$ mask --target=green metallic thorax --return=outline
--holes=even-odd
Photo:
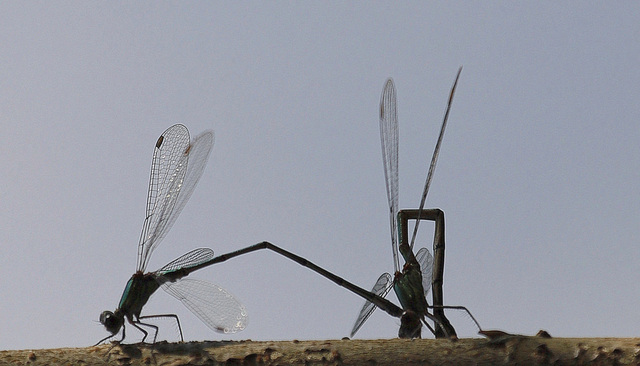
[[[412,310],[419,314],[425,314],[428,308],[424,293],[424,288],[422,282],[422,275],[420,267],[409,247],[405,244],[402,244],[399,249],[405,259],[410,258],[404,265],[402,273],[395,273],[394,290],[403,308],[407,310]]]
[[[398,250],[406,262],[401,273],[396,271],[394,281],[394,290],[403,308],[407,310],[412,310],[419,314],[425,314],[428,309],[428,304],[425,298],[424,289],[422,282],[422,274],[420,266],[413,252],[407,243],[402,240],[403,236],[402,225],[398,225],[398,236],[400,243]],[[398,214],[398,222],[400,222],[400,214]]]
[[[152,294],[158,289],[160,285],[156,280],[155,275],[150,273],[144,274],[141,272],[136,272],[127,283],[118,307],[129,319],[132,316],[139,317],[142,309],[149,299]]]

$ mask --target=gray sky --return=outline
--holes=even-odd
[[[2,121],[0,174],[0,349],[88,346],[108,334],[97,321],[101,310],[114,310],[136,262],[136,248],[143,220],[149,171],[155,140],[168,126],[185,123],[193,135],[210,128],[217,134],[212,157],[190,201],[151,261],[151,271],[195,247],[210,247],[220,254],[268,239],[368,289],[382,272],[393,270],[378,125],[378,103],[386,77],[393,77],[397,86],[400,130],[400,208],[417,207],[450,88],[459,65],[464,66],[426,207],[441,207],[446,213],[445,303],[467,306],[484,328],[529,334],[545,329],[555,336],[637,336],[640,220],[640,110],[638,106],[640,17],[635,3],[531,2],[344,3],[152,2],[17,2],[0,4],[0,117]],[[364,300],[272,252],[261,252],[208,268],[192,276],[218,284],[239,297],[251,316],[246,331],[229,336],[212,332],[175,299],[159,290],[142,313],[178,313],[186,340],[248,339],[259,340],[340,338],[347,335]],[[396,337],[399,321],[378,310],[356,335],[361,338]],[[461,336],[476,336],[469,318],[448,313]],[[419,245],[431,248],[433,224],[424,222]],[[176,326],[160,322],[162,339],[177,340]],[[136,342],[141,335],[129,327],[127,341]]]

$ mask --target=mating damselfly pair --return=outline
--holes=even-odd
[[[117,308],[114,312],[104,310],[99,320],[111,334],[98,342],[98,344],[117,335],[122,328],[122,341],[125,337],[125,320],[143,333],[143,343],[148,335],[146,327],[154,330],[153,343],[156,339],[158,327],[144,320],[154,318],[171,318],[175,320],[182,340],[183,334],[177,314],[142,315],[142,309],[155,291],[161,288],[179,300],[209,327],[218,332],[230,333],[242,330],[247,326],[247,311],[240,301],[223,288],[205,281],[184,277],[197,270],[257,250],[268,249],[297,262],[364,298],[366,302],[353,328],[352,337],[377,307],[402,320],[398,336],[406,338],[420,337],[423,323],[438,337],[453,337],[457,334],[444,314],[444,308],[464,309],[475,320],[465,307],[442,305],[442,280],[444,253],[444,216],[439,209],[423,209],[460,70],[450,94],[446,113],[430,167],[419,210],[398,210],[398,183],[397,152],[398,142],[395,89],[390,78],[385,85],[380,108],[380,123],[384,165],[390,211],[390,221],[395,275],[382,274],[372,291],[368,291],[288,251],[268,242],[263,242],[229,253],[218,256],[209,248],[197,248],[172,261],[157,271],[145,273],[151,255],[168,232],[188,200],[201,176],[213,146],[214,139],[212,131],[205,132],[190,140],[188,129],[180,124],[170,127],[159,137],[154,148],[144,224],[138,246],[136,271],[127,283]],[[436,221],[436,230],[434,243],[435,265],[429,252],[424,247],[414,256],[412,249],[418,224],[423,219]],[[407,244],[407,220],[417,220],[411,245]],[[393,286],[403,308],[401,308],[384,298]],[[429,306],[425,296],[433,286],[433,306]],[[398,257],[399,252],[406,262],[401,272]],[[430,319],[434,325],[430,326],[425,319]],[[396,232],[399,236],[400,246],[396,238]]]

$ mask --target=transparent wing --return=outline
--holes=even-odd
[[[185,153],[188,160],[187,171],[182,184],[173,213],[170,218],[170,222],[166,225],[165,233],[184,207],[192,194],[194,189],[202,175],[205,167],[210,155],[214,142],[214,135],[212,131],[205,131],[194,138]]]
[[[154,150],[148,192],[146,211],[146,216],[141,234],[138,250],[138,259],[137,270],[144,271],[152,251],[158,245],[166,231],[168,221],[175,206],[186,171],[187,157],[185,153],[189,147],[189,132],[184,125],[177,124],[169,128],[158,138]]]
[[[420,265],[422,277],[422,282],[424,290],[424,295],[426,299],[432,285],[431,283],[432,279],[433,265],[433,258],[431,254],[427,248],[421,248],[416,255],[416,259]]]
[[[458,71],[454,84],[451,90],[445,114],[439,135],[432,157],[424,187],[419,208],[420,214],[425,205],[426,199],[437,162],[438,157],[441,144],[444,134],[453,98],[460,74],[462,70],[462,66]],[[413,249],[420,221],[420,217],[418,215],[410,243],[410,248]]]
[[[185,278],[175,282],[164,282],[161,287],[168,293],[179,300],[202,321],[213,330],[222,333],[234,333],[243,330],[246,326],[248,322],[247,312],[244,306],[230,293],[221,287],[205,281]]]
[[[143,225],[138,250],[138,258],[137,271],[145,271],[152,252],[162,240],[176,219],[189,198],[202,174],[205,165],[213,145],[213,133],[208,131],[198,136],[190,144],[188,130],[184,125],[178,124],[169,128],[161,135],[156,144],[153,155],[145,221]]]
[[[189,252],[174,260],[169,263],[156,272],[159,276],[179,269],[188,269],[210,260],[214,257],[214,251],[208,248],[199,248]]]
[[[381,98],[380,107],[380,134],[386,187],[389,206],[389,214],[393,256],[394,262],[394,270],[396,273],[400,269],[398,256],[397,229],[398,195],[399,178],[398,177],[398,126],[396,106],[396,92],[393,81],[390,77],[385,84]]]
[[[374,304],[366,300],[355,322],[349,337],[353,337],[356,333],[370,316],[376,308]],[[384,298],[389,292],[392,287],[393,282],[392,277],[389,273],[383,273],[379,278],[371,291],[372,292]]]

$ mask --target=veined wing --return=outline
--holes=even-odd
[[[165,282],[161,286],[165,291],[179,300],[202,321],[213,330],[222,333],[234,333],[243,330],[246,326],[248,322],[247,312],[244,306],[230,293],[224,289],[209,282],[193,279],[186,278],[173,282]]]
[[[198,136],[190,144],[188,130],[184,125],[178,124],[169,128],[161,135],[156,144],[153,155],[145,221],[143,225],[138,250],[138,258],[137,271],[145,271],[152,252],[162,240],[180,213],[194,189],[197,182],[201,176],[213,144],[213,133],[208,131]]]
[[[355,322],[349,337],[353,337],[356,333],[370,316],[376,308],[374,304],[366,300]],[[393,283],[392,276],[388,273],[383,273],[379,278],[371,291],[372,292],[382,297],[385,297],[391,289]]]
[[[433,258],[431,254],[427,248],[421,248],[416,255],[416,259],[420,265],[422,277],[422,282],[424,290],[424,295],[426,299],[432,285],[431,280],[432,282],[433,262]]]
[[[398,199],[399,182],[398,173],[398,126],[396,104],[396,91],[393,81],[390,77],[385,84],[381,98],[380,107],[380,133],[386,188],[389,206],[389,215],[393,257],[394,261],[394,272],[399,271],[400,267],[398,258],[397,227]]]
[[[427,195],[436,166],[440,148],[443,138],[452,102],[455,91],[462,68],[460,66],[454,84],[451,90],[445,114],[438,139],[433,153],[421,199],[419,210],[420,214],[425,205]],[[410,248],[413,249],[420,221],[420,217],[418,215],[410,243]]]
[[[208,261],[214,257],[214,251],[209,248],[198,248],[187,253],[172,261],[157,271],[156,270],[156,274],[161,275],[181,269],[187,269],[191,268]]]
[[[188,160],[187,170],[178,196],[177,201],[169,222],[164,230],[166,232],[170,227],[186,204],[192,194],[194,189],[202,175],[205,167],[210,155],[214,142],[214,136],[213,131],[205,131],[194,138],[185,152]]]

